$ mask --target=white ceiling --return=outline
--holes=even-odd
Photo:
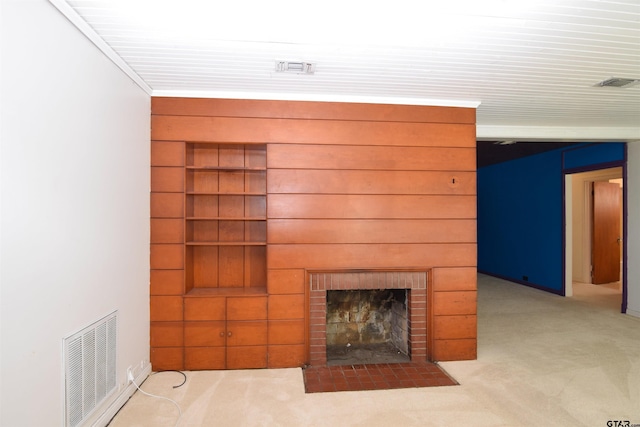
[[[375,0],[327,0],[311,2],[284,0],[172,0],[49,0],[152,96],[180,96],[396,103],[426,105],[477,106],[478,138],[585,140],[640,140],[640,84],[626,88],[598,87],[596,83],[611,77],[640,78],[640,0],[398,0],[384,2]],[[316,62],[314,75],[276,73],[275,60]]]

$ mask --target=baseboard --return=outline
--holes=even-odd
[[[122,408],[129,399],[137,390],[136,386],[132,383],[128,383],[130,384],[125,388],[119,394],[98,417],[91,425],[93,427],[106,427],[121,408]],[[142,384],[147,377],[151,374],[152,368],[151,364],[149,362],[139,375],[135,379],[135,384]]]
[[[631,310],[627,308],[626,313],[628,315],[635,317],[640,318],[640,311],[635,310]]]
[[[564,290],[558,290],[526,281],[513,278],[499,274],[488,272],[478,269],[477,273],[490,276],[511,282],[529,287],[546,292],[554,294],[561,296],[565,296],[564,294]]]

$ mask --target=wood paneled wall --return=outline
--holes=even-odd
[[[462,108],[308,102],[167,98],[152,98],[152,133],[151,358],[155,369],[182,369],[184,365],[184,278],[180,229],[153,229],[157,221],[184,217],[184,201],[176,196],[184,184],[176,174],[183,160],[156,148],[188,142],[267,144],[267,342],[269,367],[293,367],[308,362],[305,270],[310,269],[348,269],[425,267],[431,269],[432,317],[429,358],[433,360],[459,360],[476,358],[476,179],[475,110]]]

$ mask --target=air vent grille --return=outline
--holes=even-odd
[[[622,88],[633,86],[640,83],[640,79],[620,78],[615,78],[613,77],[600,82],[597,86],[617,87]]]
[[[86,328],[64,339],[65,387],[65,426],[76,426],[82,423],[116,388],[116,352],[117,312],[114,312]]]
[[[316,64],[308,62],[298,62],[284,61],[278,60],[275,64],[275,71],[277,72],[297,74],[314,74],[316,66]]]

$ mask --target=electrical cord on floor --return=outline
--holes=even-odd
[[[155,395],[150,393],[146,392],[140,388],[133,377],[133,376],[130,372],[128,378],[141,393],[145,395],[150,397],[159,399],[166,400],[174,404],[178,410],[179,415],[176,421],[175,426],[177,426],[182,416],[182,412],[180,407],[177,402],[169,398],[162,396]],[[180,371],[185,377],[185,383],[186,381],[186,375]],[[178,386],[178,387],[184,384],[184,382]],[[173,387],[176,388],[176,386]]]
[[[153,373],[153,375],[160,373],[167,372],[173,372],[180,373],[184,378],[183,382],[181,384],[173,386],[174,390],[176,388],[178,388],[185,384],[187,380],[187,377],[185,373],[181,371],[177,370],[164,370],[162,371],[158,371]]]

